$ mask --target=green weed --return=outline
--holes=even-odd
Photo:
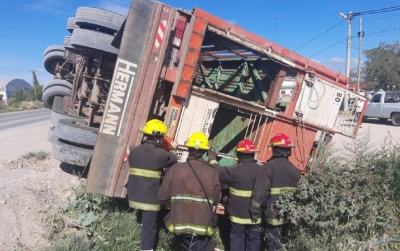
[[[400,239],[400,227],[398,215],[400,215],[400,174],[400,146],[398,142],[388,135],[380,149],[376,150],[369,143],[368,135],[356,140],[350,144],[346,145],[346,154],[328,160],[322,164],[322,168],[316,168],[302,178],[296,191],[282,195],[277,203],[281,216],[289,218],[293,224],[290,233],[290,241],[286,246],[286,250],[394,250],[395,245],[381,240],[392,239],[396,240]]]
[[[35,160],[42,161],[49,158],[50,156],[51,155],[47,152],[43,151],[40,151],[36,152],[30,152],[25,154],[20,157],[23,159],[27,159],[34,158]]]

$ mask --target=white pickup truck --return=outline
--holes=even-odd
[[[368,103],[367,108],[364,114],[364,118],[377,118],[384,121],[391,119],[392,124],[396,126],[400,126],[400,92],[385,92],[377,92],[371,99]]]

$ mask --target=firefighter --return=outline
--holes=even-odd
[[[252,222],[249,209],[251,200],[252,189],[256,178],[260,173],[262,169],[262,164],[255,159],[255,153],[258,151],[252,141],[245,138],[236,145],[236,153],[238,160],[238,164],[231,167],[216,167],[219,173],[220,181],[229,185],[229,198],[228,211],[231,222],[230,241],[230,250],[233,251],[244,251],[242,250],[253,251],[260,250],[260,227],[261,219],[258,219],[254,222]],[[210,163],[216,163],[216,154],[212,152],[209,152]]]
[[[221,200],[221,189],[218,174],[214,169],[215,168],[202,158],[202,157],[209,149],[207,136],[200,132],[196,132],[191,135],[184,144],[188,147],[189,155],[186,162],[173,165],[167,172],[164,179],[158,194],[159,201],[164,204],[170,203],[170,212],[165,219],[165,224],[169,231],[175,234],[180,242],[181,250],[201,251],[206,250],[210,244],[210,237],[214,235],[215,231],[211,223],[213,206]]]
[[[162,169],[176,163],[177,159],[175,151],[177,143],[172,141],[170,153],[160,147],[164,135],[167,131],[167,126],[160,120],[154,119],[147,122],[141,131],[145,135],[141,145],[137,146],[130,150],[129,159],[130,169],[127,190],[129,202],[129,206],[138,210],[139,218],[141,215],[141,229],[142,233],[141,246],[141,250],[153,250],[154,242],[157,229],[157,218],[160,205],[157,195],[161,183]]]
[[[251,217],[253,222],[257,222],[259,220],[261,213],[261,209],[263,209],[266,222],[265,235],[265,240],[269,251],[273,251],[282,249],[282,245],[288,230],[288,224],[284,219],[279,217],[278,212],[274,205],[280,194],[286,191],[295,190],[300,179],[300,171],[287,159],[291,154],[293,145],[289,137],[284,134],[277,134],[270,139],[270,147],[272,147],[273,155],[267,162],[265,166],[255,182],[252,194],[252,198],[250,208]]]

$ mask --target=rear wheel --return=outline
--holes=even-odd
[[[112,35],[98,31],[93,30],[81,29],[77,29],[73,31],[71,40],[71,44],[74,48],[78,49],[87,50],[87,54],[94,50],[101,53],[106,53],[114,55],[117,55],[119,50],[111,45],[114,35]]]
[[[72,92],[69,88],[61,86],[57,86],[50,88],[45,91],[42,96],[42,100],[47,108],[52,108],[55,96],[71,96]]]
[[[52,145],[52,150],[51,155],[56,159],[62,162],[77,166],[86,167],[90,160],[93,153],[93,150],[75,146],[59,141],[55,141]]]
[[[400,113],[394,113],[391,115],[391,119],[392,125],[396,126],[400,126]]]
[[[43,88],[43,92],[42,99],[46,107],[51,109],[53,106],[54,98],[57,96],[63,97],[66,96],[71,96],[72,92],[72,84],[65,80],[59,79],[53,79],[45,84]]]
[[[68,142],[72,145],[79,146],[83,146],[93,148],[95,144],[98,132],[98,128],[89,127],[84,125],[84,121],[80,120],[68,119],[63,119],[56,125],[55,132],[58,138]]]
[[[51,115],[51,121],[53,125],[57,125],[58,124],[60,120],[65,119],[69,119],[82,120],[85,118],[76,115],[70,114],[66,113],[68,112],[60,111],[54,111],[54,109]]]
[[[58,51],[54,51],[47,53],[44,58],[44,66],[47,72],[51,73],[49,74],[54,74],[56,69],[57,69],[57,65],[62,65],[65,61],[64,56],[64,52]]]
[[[79,28],[77,24],[76,25],[76,21],[75,17],[70,17],[69,19],[68,17],[67,26],[67,30],[71,33],[74,31],[72,30]]]
[[[49,129],[48,133],[48,137],[47,140],[52,143],[58,140],[58,138],[55,133],[54,126],[51,126]]]
[[[75,23],[81,28],[97,30],[111,34],[113,34],[119,30],[121,26],[124,21],[125,17],[119,14],[109,11],[97,8],[89,7],[79,7],[77,10],[76,15],[74,19]]]

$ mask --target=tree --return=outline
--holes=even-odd
[[[392,44],[387,44],[383,41],[379,46],[379,47],[363,51],[366,57],[365,68],[366,78],[365,80],[372,83],[376,83],[376,88],[381,88],[385,90],[400,90],[400,43],[396,42]]]
[[[13,92],[12,97],[14,97],[16,100],[16,102],[20,102],[24,100],[25,100],[26,96],[26,95],[23,90],[19,89],[17,89]]]
[[[41,100],[42,98],[42,92],[43,86],[41,85],[39,85],[33,88],[28,89],[27,93],[26,91],[26,96],[24,100],[29,101]],[[35,89],[36,87],[36,91]]]

